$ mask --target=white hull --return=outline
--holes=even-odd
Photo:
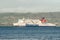
[[[39,24],[39,26],[57,26],[54,24],[50,23],[47,23],[43,24]]]

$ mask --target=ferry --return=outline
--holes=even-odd
[[[50,23],[42,23],[41,20],[37,19],[26,19],[22,18],[24,19],[18,19],[18,22],[14,23],[13,22],[13,26],[21,26],[19,27],[24,26],[31,26],[29,27],[34,26],[56,26],[56,24]]]

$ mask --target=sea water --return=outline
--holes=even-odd
[[[60,40],[60,27],[20,27],[16,26],[18,27],[8,26],[0,26],[0,40]]]

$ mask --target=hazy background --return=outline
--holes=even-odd
[[[27,19],[29,18],[30,19],[39,19],[39,21],[42,17],[46,17],[47,21],[47,22],[58,23],[60,26],[60,0],[0,0],[0,25],[13,25],[11,24],[18,21],[18,19],[22,19],[23,17]]]

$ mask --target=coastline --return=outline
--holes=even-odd
[[[45,17],[48,21],[47,22],[53,23],[57,23],[57,26],[60,26],[60,18],[59,20],[60,16],[60,13],[58,12],[52,12],[48,13],[0,13],[0,27],[1,25],[4,26],[13,26],[11,25],[19,20],[17,19],[22,19],[23,17],[27,19],[42,19],[40,18]]]

